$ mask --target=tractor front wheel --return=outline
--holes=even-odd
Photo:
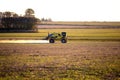
[[[49,39],[49,43],[55,43],[55,40],[53,39]]]

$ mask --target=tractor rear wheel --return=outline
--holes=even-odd
[[[55,43],[55,40],[53,39],[49,39],[49,43]]]
[[[61,39],[61,43],[67,43],[67,40],[65,39]]]

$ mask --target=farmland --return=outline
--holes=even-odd
[[[75,26],[97,26],[95,27],[99,26],[103,27],[101,26],[107,26],[105,27],[110,26],[108,27],[112,26],[111,27],[113,26],[113,28],[117,26],[119,26],[120,28],[120,22],[95,22],[97,21],[88,22],[90,21],[86,22],[88,21],[83,22],[85,21],[81,22],[83,21],[79,22],[80,21],[76,22],[73,21],[69,22],[57,21],[59,22],[52,21],[54,22],[38,22],[38,24],[47,25],[62,25]]]
[[[62,44],[58,42],[54,44],[0,44],[0,79],[3,80],[120,80],[120,64],[119,66],[120,60],[120,42],[115,41],[108,42],[94,41],[71,41],[66,44]]]
[[[52,44],[25,44],[21,44],[13,43],[15,44],[4,43],[0,43],[0,80],[120,80],[120,64],[119,66],[120,60],[120,30],[119,28],[111,29],[110,28],[104,29],[82,29],[78,28],[74,29],[60,29],[56,28],[58,29],[40,29],[39,28],[38,33],[0,33],[0,40],[14,40],[18,39],[19,40],[30,39],[36,40],[43,39],[49,34],[47,33],[57,32],[61,33],[62,31],[67,32],[68,39],[68,43],[64,44],[60,43],[60,41],[56,41],[56,43]]]
[[[41,39],[45,38],[48,34],[49,33],[57,32],[60,33],[64,31],[65,32],[67,32],[68,39],[71,40],[115,40],[119,41],[120,39],[120,29],[40,29],[39,28],[38,33],[0,33],[0,39]]]

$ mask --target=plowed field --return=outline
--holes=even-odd
[[[71,41],[66,44],[63,44],[59,42],[57,42],[54,44],[0,44],[0,80],[120,80],[120,64],[119,66],[120,60],[120,42],[106,42],[94,41],[96,42],[90,41],[74,41],[76,42]]]

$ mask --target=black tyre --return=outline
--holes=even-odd
[[[61,39],[61,43],[67,43],[67,40],[65,39]]]
[[[55,43],[55,40],[53,39],[49,39],[49,43]]]

